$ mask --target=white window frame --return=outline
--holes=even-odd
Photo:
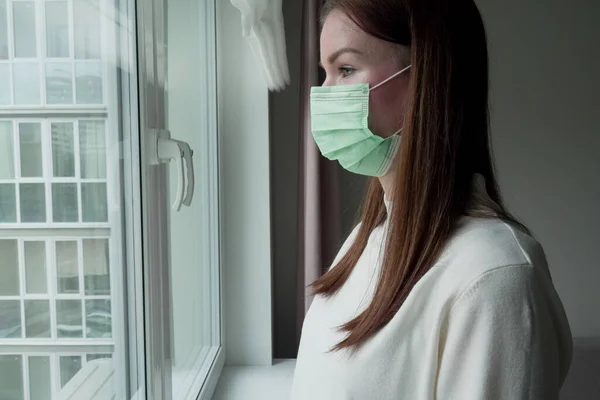
[[[154,148],[151,131],[168,129],[166,110],[166,48],[164,19],[166,11],[166,2],[162,0],[137,2],[138,73],[139,113],[139,126],[142,154],[142,193],[153,194],[142,198],[144,229],[144,278],[146,329],[146,363],[147,393],[149,398],[172,399],[172,362],[170,330],[171,326],[169,280],[169,232],[167,184],[168,164],[149,165],[149,157]],[[212,228],[210,232],[219,231],[219,185],[218,172],[216,54],[216,3],[221,0],[201,0],[200,4],[205,20],[198,23],[205,25],[204,49],[207,59],[216,62],[208,62],[199,69],[199,73],[206,74],[204,81],[208,85],[204,94],[206,110],[199,110],[200,129],[208,138],[206,142],[206,153],[194,155],[196,173],[203,175],[210,187],[208,204],[210,216],[208,223]],[[207,400],[211,398],[223,365],[225,356],[222,337],[221,322],[220,273],[211,274],[211,299],[213,322],[211,329],[213,346],[209,348],[203,363],[195,366],[198,372],[189,392],[190,398]],[[219,235],[207,237],[210,242],[210,267],[220,266]]]

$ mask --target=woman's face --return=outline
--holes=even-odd
[[[368,83],[371,88],[410,64],[410,56],[408,48],[370,36],[359,28],[351,19],[341,12],[333,10],[326,18],[320,38],[321,63],[326,73],[325,86],[332,86]],[[383,137],[391,136],[403,126],[405,102],[410,76],[410,69],[370,92],[369,117],[369,127],[373,133]]]

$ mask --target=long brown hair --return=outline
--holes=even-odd
[[[330,297],[343,286],[363,252],[372,230],[389,217],[389,225],[380,274],[372,302],[362,313],[341,327],[348,335],[333,349],[356,348],[392,319],[418,281],[438,259],[459,218],[465,215],[484,218],[499,218],[526,231],[525,227],[514,219],[503,206],[494,172],[489,135],[488,82],[488,59],[486,35],[482,18],[473,0],[327,0],[322,8],[322,22],[332,10],[342,11],[365,32],[380,39],[411,47],[411,76],[402,142],[397,168],[392,211],[388,217],[383,200],[383,190],[377,179],[373,178],[368,188],[362,211],[361,223],[353,244],[337,264],[313,284],[314,293]],[[474,207],[471,184],[474,173],[484,175],[488,197],[477,198]]]

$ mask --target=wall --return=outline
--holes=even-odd
[[[224,299],[223,303],[225,332],[226,359],[227,365],[249,365],[262,366],[271,365],[272,360],[271,279],[271,245],[269,129],[268,89],[261,75],[261,67],[255,60],[249,45],[242,38],[240,13],[227,1],[218,1],[218,45],[219,115],[221,192],[222,236],[222,275]]]
[[[486,21],[491,49],[492,98],[492,128],[500,182],[509,207],[526,222],[543,245],[547,254],[555,284],[565,306],[575,340],[575,351],[572,369],[563,391],[564,399],[600,398],[600,385],[597,381],[597,373],[600,369],[600,291],[596,288],[600,280],[600,100],[600,55],[597,44],[600,39],[600,27],[597,22],[600,11],[600,2],[585,0],[568,1],[550,0],[541,4],[534,0],[479,0]]]
[[[600,175],[600,101],[598,97],[600,90],[600,55],[597,51],[600,29],[596,20],[600,13],[600,3],[583,0],[565,2],[554,0],[545,2],[543,8],[534,0],[511,0],[500,3],[490,0],[480,0],[480,4],[487,24],[491,49],[492,95],[492,128],[500,181],[509,207],[529,225],[545,247],[557,288],[562,296],[575,337],[600,337],[600,317],[598,313],[600,294],[596,287],[600,279]]]

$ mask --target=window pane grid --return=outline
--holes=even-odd
[[[0,219],[0,227],[4,224],[43,224],[48,226],[85,223],[108,224],[107,194],[108,182],[106,170],[106,119],[80,118],[78,119],[52,119],[0,120],[6,126],[10,126],[13,131],[10,136],[13,146],[11,153],[13,159],[9,166],[14,172],[10,178],[3,177],[0,182],[0,210],[6,217]],[[57,210],[69,215],[56,215]],[[63,163],[70,157],[70,165]],[[57,205],[59,209],[53,209],[53,203]]]
[[[100,21],[100,2],[95,0],[4,0],[6,4],[4,11],[7,25],[4,33],[0,32],[0,67],[5,64],[8,77],[5,82],[0,82],[0,89],[7,85],[5,96],[0,96],[0,105],[40,106],[51,105],[61,106],[96,105],[105,107],[105,84],[106,79],[102,62],[102,25]]]
[[[77,340],[112,339],[112,333],[112,300],[110,288],[102,289],[103,294],[87,294],[89,286],[85,278],[111,281],[108,262],[109,241],[108,237],[86,238],[74,239],[41,240],[36,238],[15,239],[2,239],[6,249],[6,241],[15,241],[18,253],[15,257],[18,261],[18,291],[13,295],[0,294],[0,307],[2,318],[0,322],[0,340],[10,340],[34,339],[40,342],[56,342]],[[77,264],[76,268],[78,287],[76,292],[67,294],[59,293],[57,281],[50,277],[59,277],[56,261],[56,245],[65,242],[75,242],[77,250]],[[45,254],[41,255],[48,267],[46,276],[39,277],[47,286],[47,293],[26,294],[26,282],[27,270],[25,250],[27,243],[44,243]]]
[[[103,49],[115,53],[115,47],[101,48],[119,39],[119,33],[110,17],[115,5],[103,0],[0,0],[0,115],[0,125],[5,119],[12,127],[12,144],[6,147],[12,154],[12,168],[6,168],[0,160],[0,232],[18,240],[18,293],[0,294],[0,307],[7,301],[19,325],[13,338],[0,338],[0,352],[15,352],[14,358],[19,360],[21,381],[11,379],[22,391],[24,400],[35,400],[49,393],[56,394],[74,373],[88,362],[107,362],[98,358],[112,358],[113,347],[121,369],[123,364],[122,346],[124,334],[122,315],[123,301],[121,293],[112,293],[112,286],[121,289],[121,275],[115,275],[116,283],[110,283],[108,243],[120,269],[123,221],[120,215],[109,222],[108,193],[119,196],[121,176],[113,183],[114,174],[106,171],[117,166],[118,152],[111,154],[111,161],[107,161],[106,142],[117,144],[115,137],[120,129],[121,86],[116,79],[119,73],[113,63],[104,66]],[[76,269],[69,272],[77,282],[72,293],[57,293],[56,241],[74,240],[77,247]],[[20,144],[19,123],[40,123],[42,156],[34,156],[31,150]],[[61,148],[53,149],[52,127],[60,122],[72,125],[71,141]],[[61,321],[78,333],[74,338],[58,335]],[[32,24],[15,24],[14,4],[23,11],[23,3],[33,9],[16,15],[18,20],[34,21]],[[72,307],[62,311],[64,319],[59,319],[62,300]],[[79,353],[80,349],[107,351],[111,353]],[[6,26],[2,25],[2,4],[6,4]],[[59,191],[60,195],[55,211],[52,197]],[[71,214],[63,209],[68,207],[75,211]],[[41,175],[38,164],[31,160],[41,161]],[[0,151],[0,159],[7,152]],[[36,213],[32,221],[31,210]]]
[[[50,394],[55,393],[67,383],[70,378],[80,369],[90,362],[110,362],[113,354],[107,353],[89,353],[73,352],[54,354],[35,352],[27,352],[26,354],[10,353],[0,354],[0,365],[4,374],[0,379],[3,389],[10,388],[17,391],[17,397],[32,400],[52,398]]]

